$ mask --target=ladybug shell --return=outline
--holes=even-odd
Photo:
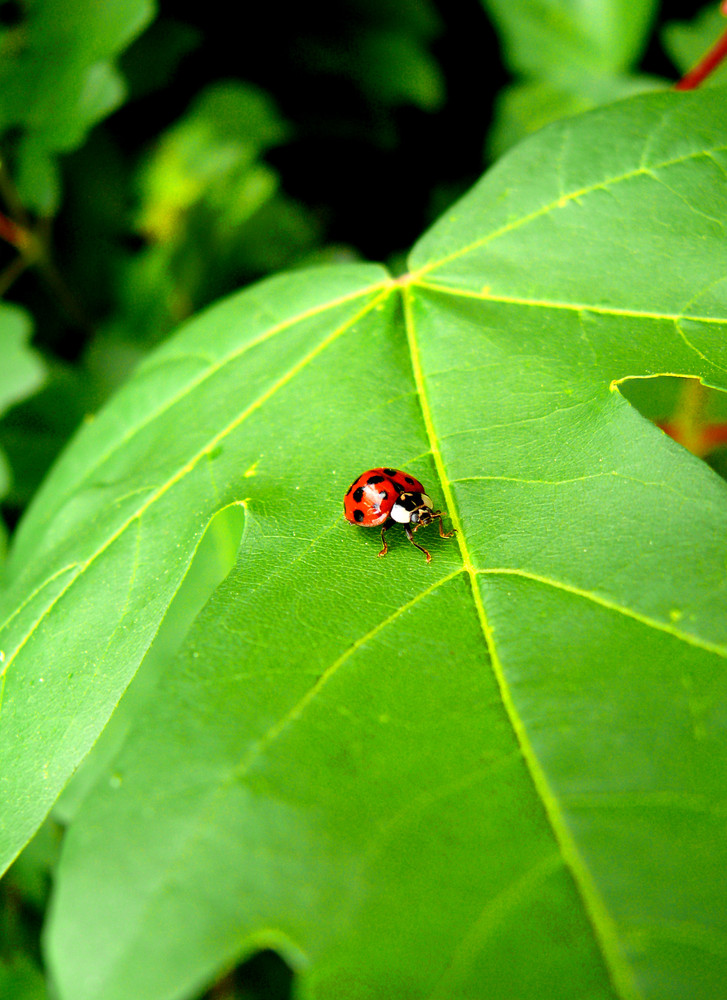
[[[419,481],[402,471],[390,468],[375,468],[360,475],[351,485],[344,499],[344,512],[348,521],[362,526],[371,527],[383,524],[387,519],[394,504],[400,493],[405,492],[426,493],[425,488]]]

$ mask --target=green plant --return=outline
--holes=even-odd
[[[272,948],[293,968],[300,997],[716,998],[724,995],[725,871],[727,489],[724,480],[641,415],[620,391],[666,374],[727,390],[725,91],[647,93],[552,124],[509,152],[417,242],[400,277],[380,265],[351,262],[293,270],[258,283],[195,316],[148,355],[57,461],[15,531],[2,601],[0,732],[0,851],[7,866],[51,810],[66,830],[57,862],[49,825],[34,872],[52,869],[55,887],[44,939],[49,973],[62,1000],[154,1000],[195,995],[245,956]],[[455,540],[429,533],[430,565],[401,538],[378,560],[379,534],[353,528],[340,516],[343,493],[358,472],[380,464],[404,468],[423,480],[458,530]],[[31,949],[19,945],[0,973],[39,989]],[[223,189],[248,187],[250,162],[233,156]],[[10,885],[29,885],[27,852],[10,868]]]

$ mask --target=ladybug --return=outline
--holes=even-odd
[[[422,483],[403,471],[390,468],[375,468],[360,475],[350,486],[344,498],[344,510],[347,521],[365,527],[381,526],[382,549],[377,555],[385,556],[388,550],[385,533],[394,523],[404,524],[407,536],[412,544],[426,554],[427,564],[431,561],[430,553],[414,541],[413,532],[432,523],[435,519],[439,520],[440,537],[451,538],[455,532],[444,533],[442,519],[445,513],[434,509]]]

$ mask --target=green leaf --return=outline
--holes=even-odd
[[[236,503],[216,513],[201,539],[189,568],[169,607],[138,672],[124,694],[109,723],[54,806],[53,815],[64,826],[71,822],[80,804],[102,775],[106,775],[109,768],[146,701],[151,697],[172,656],[177,652],[196,617],[211,593],[228,575],[234,564],[244,524],[244,509]],[[27,847],[14,867],[26,856]]]
[[[164,88],[173,80],[183,58],[199,47],[203,41],[201,32],[190,25],[162,15],[155,20],[126,51],[120,60],[124,77],[127,81],[131,99],[137,99]]]
[[[46,215],[58,208],[59,187],[55,155],[78,147],[91,127],[117,107],[124,98],[124,84],[112,61],[151,20],[154,12],[153,0],[123,0],[112,3],[100,3],[95,0],[41,0],[28,6],[26,19],[2,37],[3,57],[0,67],[0,134],[17,127],[23,134],[17,150],[16,181],[20,197],[27,206]]]
[[[143,163],[138,180],[141,202],[136,222],[137,232],[148,242],[144,249],[130,258],[121,273],[120,289],[121,307],[114,320],[114,333],[134,342],[157,342],[187,315],[222,291],[237,287],[250,264],[255,272],[261,256],[264,271],[288,263],[311,243],[314,227],[301,206],[297,212],[278,190],[278,174],[262,160],[265,152],[285,139],[290,131],[265,92],[249,85],[230,81],[207,87],[180,120],[164,134]]]
[[[57,862],[59,841],[58,828],[46,821],[15,863],[0,881],[0,996],[5,1000],[44,1000],[47,996],[45,978],[38,964],[40,917],[48,901],[52,865]]]
[[[396,4],[374,2],[362,5],[358,13],[359,21],[354,31],[335,41],[335,29],[320,36],[305,36],[299,41],[298,51],[315,73],[335,77],[339,82],[349,80],[367,97],[377,118],[378,141],[390,144],[394,140],[388,118],[381,114],[382,109],[410,104],[426,111],[436,111],[445,100],[445,86],[440,66],[431,51],[431,43],[442,31],[443,26],[435,5],[429,0],[405,0]],[[352,129],[349,121],[347,131]]]
[[[646,45],[656,6],[654,0],[567,0],[483,0],[502,39],[503,59],[512,71],[525,77],[502,90],[497,99],[495,119],[488,139],[488,155],[495,159],[511,146],[548,123],[621,98],[663,86],[663,81],[631,71]]]
[[[58,859],[61,832],[57,824],[49,819],[43,824],[5,875],[1,884],[8,894],[29,910],[41,914],[47,904],[53,870]],[[15,924],[22,923],[19,915],[20,907],[9,908]],[[14,936],[20,940],[27,931],[16,928]]]
[[[551,79],[576,71],[577,75],[592,75],[626,70],[642,53],[657,6],[655,0],[538,0],[482,0],[503,40],[504,54],[508,64],[514,71],[531,76],[545,76]]]
[[[0,863],[4,867],[28,838],[98,734],[143,657],[185,574],[207,524],[220,509],[247,496],[245,472],[260,460],[260,445],[254,438],[246,456],[233,441],[238,424],[247,432],[264,400],[286,387],[298,370],[334,339],[337,323],[345,328],[380,294],[381,268],[365,266],[324,271],[317,282],[304,272],[272,282],[229,302],[193,323],[187,333],[141,365],[135,378],[95,420],[87,424],[52,472],[17,533],[7,572],[16,576],[4,597],[0,643],[3,659],[2,701],[3,739],[0,745],[0,800],[14,807],[0,809]],[[58,656],[58,629],[64,634],[64,653]]]
[[[639,97],[548,128],[510,154],[420,241],[401,280],[364,266],[296,273],[261,284],[200,316],[152,357],[64,455],[19,530],[6,606],[0,835],[6,859],[22,845],[99,731],[151,642],[212,516],[229,503],[243,504],[246,519],[236,568],[211,597],[108,771],[80,806],[64,843],[46,949],[61,1000],[188,997],[250,951],[273,946],[297,969],[301,998],[535,997],[588,998],[711,1000],[724,988],[725,872],[727,485],[637,413],[618,392],[619,381],[672,372],[727,389],[727,279],[724,94],[709,91]],[[357,473],[381,463],[409,469],[450,513],[457,539],[427,534],[431,565],[399,535],[382,561],[378,535],[343,522],[340,499]]]
[[[213,85],[202,93],[182,120],[166,133],[145,165],[140,178],[142,205],[139,221],[140,229],[153,239],[174,241],[182,214],[204,198],[223,201],[234,214],[230,224],[235,225],[246,219],[266,200],[276,183],[274,175],[256,161],[268,148],[281,142],[286,134],[285,126],[265,93],[253,87],[234,82]],[[224,199],[219,191],[223,184]]]
[[[8,457],[13,471],[13,480],[6,501],[17,510],[23,510],[35,494],[48,470],[66,443],[87,415],[93,411],[95,399],[84,373],[56,361],[46,363],[46,377],[42,389],[13,408],[0,422],[0,445]],[[115,360],[120,361],[117,353]]]
[[[3,362],[0,371],[0,414],[6,412],[9,408],[36,391],[44,379],[45,369],[38,355],[28,344],[32,331],[32,323],[27,313],[18,306],[0,302],[0,356]]]
[[[552,82],[546,78],[522,81],[503,88],[496,97],[494,121],[487,139],[488,155],[491,160],[499,159],[510,147],[551,122],[589,110],[594,107],[640,93],[663,88],[663,81],[640,74],[610,74],[594,76],[584,74],[573,80]]]
[[[410,104],[428,111],[436,111],[445,100],[445,86],[439,66],[420,39],[414,38],[410,34],[394,31],[372,31],[363,35],[358,41],[357,52],[358,58],[349,69],[361,88],[376,103],[392,107]],[[345,59],[350,62],[350,51],[345,51]],[[339,58],[344,53],[339,49]]]
[[[45,368],[39,356],[28,344],[32,331],[32,323],[26,312],[18,306],[0,302],[0,357],[3,363],[0,369],[0,416],[11,407],[37,390],[45,376]],[[10,486],[11,478],[10,466],[4,453],[0,448],[0,497],[5,496]]]
[[[37,964],[27,955],[18,955],[7,961],[0,959],[0,996],[15,1000],[46,1000],[47,994],[44,976]]]

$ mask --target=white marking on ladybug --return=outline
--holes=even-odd
[[[391,519],[399,523],[410,523],[411,519],[411,512],[398,503],[395,503],[392,508],[389,515]]]

